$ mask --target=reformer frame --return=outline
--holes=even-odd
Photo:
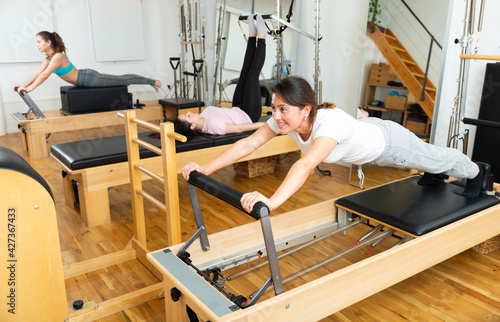
[[[122,121],[116,117],[116,111],[94,113],[75,115],[66,115],[60,110],[48,110],[42,112],[45,118],[28,119],[28,115],[23,115],[20,113],[12,113],[11,115],[18,123],[23,151],[27,151],[30,158],[41,158],[49,156],[49,152],[47,144],[47,136],[51,133],[65,132],[69,131],[80,130],[117,125],[121,125]],[[157,101],[144,101],[145,106],[137,112],[141,119],[150,121],[162,119],[162,110]]]
[[[212,293],[208,301],[204,294],[206,285],[211,288],[199,275],[192,274],[184,280],[182,275],[190,273],[182,269],[182,261],[172,254],[178,253],[186,244],[181,244],[148,254],[148,259],[163,273],[166,295],[169,291],[177,296],[165,296],[167,321],[178,321],[187,320],[185,304],[194,310],[202,320],[219,321],[246,321],[261,320],[284,321],[299,320],[304,321],[321,319],[357,302],[499,234],[500,228],[495,225],[485,225],[484,222],[494,222],[500,219],[500,204],[491,207],[418,237],[385,251],[320,278],[244,309],[238,309],[219,293]],[[285,244],[293,246],[313,235],[317,237],[345,226],[352,215],[349,210],[338,208],[334,199],[283,214],[271,217],[272,230],[276,243],[276,249],[283,249]],[[190,247],[189,252],[192,263],[201,270],[237,262],[246,262],[254,255],[266,249],[258,222],[251,223],[206,236],[211,247]],[[500,185],[495,184],[495,189],[499,189]]]

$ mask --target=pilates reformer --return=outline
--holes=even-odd
[[[500,228],[486,223],[500,219],[500,200],[485,193],[471,200],[462,196],[460,182],[447,183],[439,181],[429,187],[418,186],[418,176],[411,177],[344,197],[275,216],[270,217],[268,208],[262,204],[257,204],[249,215],[261,222],[255,222],[210,235],[206,232],[196,192],[197,187],[241,210],[239,202],[242,193],[202,174],[192,173],[187,184],[198,229],[187,242],[147,254],[148,258],[164,275],[167,321],[179,321],[188,319],[185,310],[186,305],[196,312],[200,319],[214,321],[246,321],[262,319],[276,321],[306,321],[319,320],[432,266],[500,233]],[[334,235],[346,234],[349,229],[368,221],[373,228],[359,238],[358,243],[288,277],[281,277],[278,259],[301,248]],[[292,289],[283,291],[284,284],[355,251],[368,247],[369,252],[390,236],[397,236],[388,249],[349,266]],[[253,269],[269,265],[271,274],[262,286],[249,297],[234,294],[219,285],[220,280],[229,281]],[[269,260],[226,277],[224,269],[248,263],[266,254]],[[259,302],[259,298],[270,289],[274,289],[274,296]],[[201,247],[194,247],[194,242],[199,236]],[[489,185],[489,178],[484,182],[484,187]],[[275,251],[284,251],[279,256]]]
[[[69,116],[59,110],[53,110],[41,111],[25,91],[19,94],[29,107],[28,113],[12,113],[11,115],[17,122],[20,133],[23,150],[28,152],[29,158],[41,158],[49,156],[49,150],[47,144],[47,140],[52,132],[53,133],[88,129],[106,126],[121,125],[122,121],[116,117],[116,111],[103,112],[75,115]],[[162,119],[162,110],[158,104],[158,101],[146,101],[144,107],[137,109],[139,114],[142,119],[150,121]],[[37,118],[28,118],[31,113]]]
[[[105,138],[64,143],[51,146],[51,156],[61,165],[66,205],[71,208],[79,206],[82,219],[88,227],[110,222],[110,212],[108,188],[129,183],[126,142],[124,135]],[[175,142],[170,146],[176,157],[176,161],[168,160],[168,168],[179,173],[184,165],[191,161],[201,164],[205,164],[230,146],[234,142],[251,134],[251,131],[246,133],[215,136],[196,134],[186,142]],[[269,142],[242,161],[252,160],[292,152],[299,150],[295,142],[288,136],[277,136]],[[163,168],[160,158],[153,153],[146,149],[142,149],[141,154],[144,164],[162,174]],[[148,133],[140,133],[140,138],[155,146],[160,148],[160,140],[147,137]],[[138,119],[144,120],[138,112]],[[143,179],[150,179],[144,175]]]

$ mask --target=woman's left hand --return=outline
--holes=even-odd
[[[253,209],[254,205],[258,202],[262,202],[267,205],[270,210],[272,209],[271,201],[260,193],[256,191],[255,192],[247,193],[243,194],[243,195],[240,201],[242,206],[246,211],[250,213]]]
[[[29,92],[25,87],[21,86],[20,85],[17,89],[17,91],[20,95],[21,93],[21,91],[24,90],[27,92]]]

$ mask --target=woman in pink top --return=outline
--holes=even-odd
[[[175,130],[179,134],[189,135],[191,131],[220,135],[254,130],[265,124],[262,122],[258,122],[262,113],[261,96],[259,80],[259,75],[265,60],[265,46],[266,28],[265,23],[261,15],[256,15],[257,27],[255,26],[253,16],[248,16],[249,36],[243,65],[240,75],[233,97],[232,108],[220,108],[213,106],[206,107],[203,112],[199,114],[195,113],[188,113],[180,115],[174,122]]]

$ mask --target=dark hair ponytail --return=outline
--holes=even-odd
[[[41,31],[36,35],[41,37],[44,41],[51,41],[52,48],[53,48],[55,53],[62,53],[66,55],[66,48],[64,43],[62,39],[57,32],[55,32]],[[48,55],[47,53],[48,58],[51,59],[53,55]]]
[[[334,103],[330,102],[325,102],[323,103],[319,105],[318,105],[317,109],[332,109],[336,107],[336,105]]]

